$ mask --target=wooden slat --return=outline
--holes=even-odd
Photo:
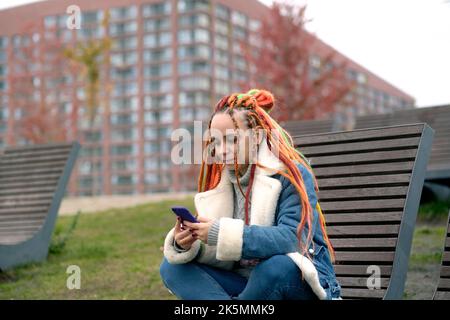
[[[442,290],[443,289],[450,291],[450,279],[446,278],[440,278],[438,286],[438,290]]]
[[[331,189],[319,190],[319,201],[326,201],[330,199],[336,200],[339,199],[353,199],[375,197],[398,196],[406,196],[408,190],[408,186],[401,186],[397,187],[392,187],[388,188],[384,187],[378,187],[359,189],[357,193],[352,189]]]
[[[351,210],[356,209],[360,211],[362,210],[375,209],[401,209],[404,207],[405,199],[403,198],[401,199],[385,199],[367,200],[345,201],[322,201],[320,204],[322,209],[327,212],[343,210]]]
[[[357,287],[368,288],[368,282],[370,275],[367,275],[367,277],[337,277],[338,280],[342,288],[343,287]],[[380,278],[380,287],[383,288],[387,288],[389,284],[389,278]],[[370,281],[369,284],[371,283]]]
[[[394,160],[399,161],[406,161],[415,159],[417,151],[417,149],[408,149],[406,150],[382,151],[362,153],[348,154],[340,155],[336,155],[321,157],[310,157],[309,159],[312,166],[318,166],[344,164],[369,163],[382,162],[389,162]]]
[[[380,252],[382,251],[373,251],[369,252],[363,251],[336,251],[336,261],[345,261],[358,262],[356,261],[365,262],[371,261],[376,262],[392,262],[394,258],[394,252],[388,251]]]
[[[375,212],[353,213],[326,214],[326,225],[331,226],[337,224],[341,224],[358,223],[362,222],[366,223],[383,222],[396,222],[400,223],[403,213],[402,211],[398,211],[394,212]]]
[[[0,178],[5,178],[18,176],[29,175],[41,175],[48,174],[61,173],[63,169],[63,168],[62,164],[58,166],[53,166],[46,168],[32,168],[14,171],[15,170],[1,171],[0,172]]]
[[[47,199],[49,200],[24,200],[10,201],[2,203],[2,208],[1,206],[0,212],[6,211],[6,212],[11,209],[19,208],[23,208],[23,210],[28,210],[28,208],[36,206],[48,206],[50,203],[51,199]]]
[[[49,207],[49,203],[46,205],[37,206],[23,207],[10,207],[8,208],[0,207],[0,216],[5,215],[12,214],[16,215],[17,214],[30,214],[37,213],[45,211],[47,211]]]
[[[7,154],[12,153],[17,153],[33,151],[51,150],[56,149],[64,149],[72,147],[72,143],[63,142],[63,143],[41,144],[30,145],[20,146],[10,146],[6,148],[5,148],[4,152]]]
[[[335,264],[334,267],[336,275],[343,276],[366,276],[371,274],[368,271],[371,266],[370,264],[362,265]],[[380,276],[390,276],[392,270],[392,266],[382,265],[379,266],[380,270]]]
[[[376,289],[372,290],[366,289],[361,289],[347,288],[343,287],[341,290],[341,295],[344,299],[347,298],[369,298],[380,299],[384,297],[386,290],[384,289]]]
[[[54,192],[55,188],[55,185],[48,185],[50,186],[30,187],[25,187],[17,189],[0,189],[0,196],[12,195],[23,194],[31,194],[43,192]]]
[[[341,188],[344,186],[348,188],[352,187],[367,186],[367,187],[372,186],[394,185],[397,186],[400,184],[408,184],[410,180],[410,174],[386,174],[388,175],[367,176],[363,176],[347,177],[339,178],[317,179],[319,184],[319,190]]]
[[[314,169],[314,173],[317,178],[337,176],[353,175],[357,174],[384,173],[409,173],[412,169],[415,161],[403,161],[401,162],[383,163],[361,164],[350,165],[344,166],[322,167],[318,167]]]
[[[36,150],[32,151],[27,149],[19,152],[6,152],[2,155],[2,159],[16,159],[19,157],[29,157],[57,155],[68,155],[71,149],[71,146],[64,148],[56,148],[50,149]]]
[[[63,155],[51,156],[40,156],[32,158],[33,163],[38,163],[36,162],[45,163],[50,163],[63,160],[63,161],[67,160],[68,155],[66,154],[61,154]],[[20,158],[6,159],[2,159],[0,160],[0,164],[3,168],[3,166],[14,165],[22,163],[27,163],[31,160],[28,158],[22,158],[18,157]]]
[[[47,181],[56,181],[60,178],[61,174],[55,173],[57,174],[38,174],[19,176],[14,177],[0,178],[0,185],[4,185],[9,184],[14,185],[14,183],[32,182]]]
[[[443,277],[450,277],[450,266],[441,266],[440,275],[441,279]]]
[[[436,292],[434,299],[437,300],[450,300],[450,291],[440,291]]]
[[[443,259],[442,257],[443,262],[450,262],[450,253],[449,251],[445,251],[443,254]]]
[[[56,186],[58,180],[54,179],[53,180],[33,181],[28,183],[24,181],[13,183],[4,184],[0,185],[0,190],[11,189],[25,188],[36,187],[45,187]]]
[[[27,170],[44,169],[57,168],[55,167],[62,168],[63,168],[66,162],[67,161],[57,161],[53,162],[33,163],[17,164],[11,163],[13,164],[3,165],[0,161],[0,172],[5,172],[5,170],[10,171]]]
[[[388,237],[397,236],[399,229],[399,225],[370,225],[370,227],[366,226],[333,226],[327,227],[328,235],[331,237],[346,236],[346,237],[366,235],[382,235]]]
[[[332,245],[335,250],[344,249],[363,249],[374,248],[381,249],[379,248],[386,249],[394,249],[397,242],[397,238],[350,238],[342,239],[336,238],[331,240]]]

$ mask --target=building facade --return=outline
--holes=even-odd
[[[197,185],[197,166],[177,166],[171,162],[171,134],[175,128],[185,128],[193,133],[193,120],[207,120],[216,101],[224,95],[240,90],[238,83],[247,79],[249,70],[237,40],[248,39],[251,43],[257,42],[257,33],[262,19],[268,12],[268,8],[256,0],[120,0],[100,1],[78,0],[76,4],[81,9],[81,29],[70,29],[67,25],[68,15],[65,11],[74,1],[66,0],[50,0],[0,11],[0,146],[29,143],[16,135],[17,125],[23,114],[22,104],[39,103],[52,106],[56,112],[75,115],[76,121],[64,123],[83,136],[83,147],[68,188],[69,195],[114,194],[138,194],[194,190]],[[102,67],[99,112],[92,128],[84,118],[86,95],[82,81],[66,62],[51,56],[51,43],[66,45],[74,44],[79,40],[100,39],[108,36],[112,41],[112,46]],[[338,53],[348,61],[348,76],[356,80],[358,85],[354,93],[357,102],[351,111],[356,114],[388,112],[395,108],[414,107],[414,99],[356,63]],[[333,49],[320,41],[321,47],[311,59],[311,72],[320,65],[320,58],[323,53]],[[102,24],[107,11],[110,17],[108,27]]]

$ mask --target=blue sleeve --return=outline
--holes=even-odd
[[[297,190],[294,186],[288,179],[281,177],[282,189],[279,197],[277,206],[274,226],[255,226],[257,225],[244,226],[242,258],[247,259],[264,258],[268,258],[274,255],[287,253],[297,251],[299,247],[296,232],[299,225],[302,205]],[[302,166],[298,166],[302,175],[311,205],[315,207],[317,200],[317,196],[314,187],[313,176]]]

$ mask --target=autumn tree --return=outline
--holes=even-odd
[[[35,144],[66,141],[68,133],[65,124],[67,116],[59,111],[57,101],[49,102],[48,92],[46,88],[46,81],[52,77],[60,79],[63,75],[64,66],[61,50],[62,45],[58,38],[47,39],[43,38],[42,25],[32,23],[26,26],[14,40],[13,45],[9,53],[10,69],[8,75],[9,89],[10,119],[7,134],[8,145],[14,145],[18,143],[31,143]]]
[[[305,18],[306,5],[301,6],[285,3],[275,2],[271,7],[268,15],[262,22],[260,27],[256,34],[252,35],[253,41],[240,42],[242,51],[249,68],[249,81],[243,81],[238,84],[244,90],[253,87],[259,87],[266,88],[274,93],[278,101],[278,107],[271,113],[278,121],[308,119],[315,119],[327,114],[335,112],[338,105],[344,106],[347,102],[345,96],[352,90],[353,82],[346,77],[346,66],[344,61],[339,61],[336,51],[320,42],[318,38],[306,30],[305,26],[309,21]]]

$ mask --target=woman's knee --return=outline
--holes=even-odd
[[[292,281],[292,279],[296,279],[300,277],[301,273],[298,267],[290,257],[286,255],[275,255],[261,262],[256,266],[254,271],[258,270],[259,275],[258,276],[265,280],[269,283],[276,283]]]
[[[168,260],[164,257],[160,265],[160,275],[166,287],[169,282],[172,282],[173,278],[175,278],[177,273],[178,273],[176,269],[179,268],[179,265],[172,264],[168,262]]]

